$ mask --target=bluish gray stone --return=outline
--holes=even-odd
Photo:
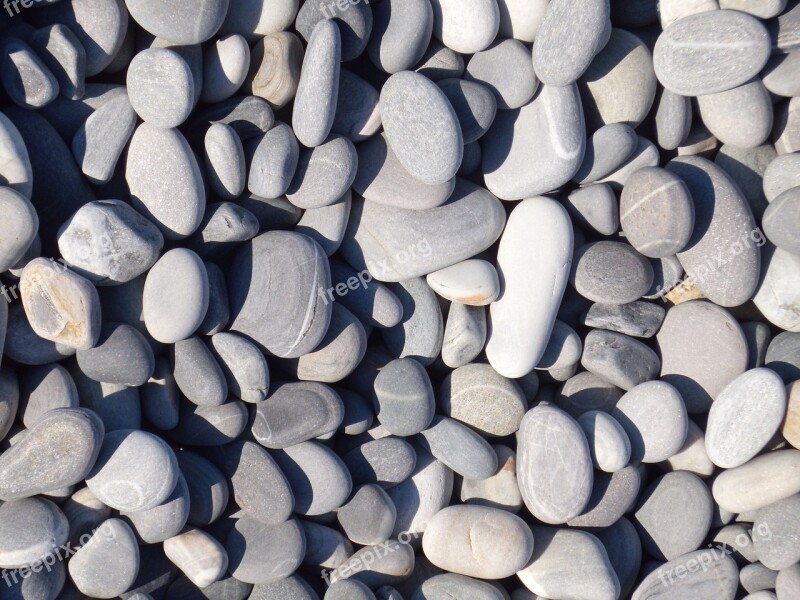
[[[468,479],[487,479],[496,473],[498,466],[497,456],[491,446],[478,434],[456,420],[436,415],[433,419],[430,427],[422,431],[418,440],[423,449],[431,454],[455,472]]]

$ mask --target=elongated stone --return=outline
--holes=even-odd
[[[166,540],[164,544],[165,555],[198,587],[203,588],[207,587],[224,576],[227,570],[228,557],[224,547],[211,535],[200,529],[190,529]]]
[[[763,276],[753,300],[755,304],[766,318],[775,325],[790,332],[800,332],[800,319],[798,319],[797,308],[800,304],[800,288],[797,284],[797,275],[800,271],[800,257],[780,248],[769,245],[764,250],[764,259]]]
[[[651,338],[660,328],[665,316],[665,311],[660,305],[639,301],[620,305],[593,304],[586,312],[582,318],[582,322],[585,326],[613,331],[636,337]]]
[[[460,126],[464,143],[468,144],[475,141],[484,135],[491,125],[496,115],[497,107],[497,101],[490,88],[480,82],[470,81],[454,78],[440,80],[437,84],[448,99],[454,110]],[[462,168],[464,163],[462,156]]]
[[[380,3],[372,7],[373,17],[373,31],[367,48],[367,52],[372,63],[381,70],[391,74],[410,69],[419,62],[428,47],[433,30],[434,18],[430,3],[419,0],[390,0],[385,3]]]
[[[227,200],[232,200],[240,196],[246,186],[246,160],[241,140],[232,127],[223,123],[214,123],[208,130],[204,138],[205,161],[206,170],[212,190],[221,198]]]
[[[175,343],[170,350],[170,357],[173,368],[173,376],[177,385],[185,397],[191,402],[200,406],[220,406],[226,402],[228,395],[227,381],[221,367],[208,347],[201,338],[194,336],[185,340],[181,340]]]
[[[758,510],[798,493],[800,489],[800,471],[797,467],[800,462],[800,451],[793,449],[772,451],[757,457],[738,467],[724,471],[715,480],[712,487],[713,498],[721,508],[736,513]]]
[[[273,449],[285,448],[334,431],[339,427],[344,415],[344,408],[340,397],[329,387],[317,382],[299,382],[283,384],[275,388],[269,398],[257,404],[257,411],[253,427],[253,434],[256,440],[265,447]]]
[[[279,122],[264,135],[253,139],[248,145],[247,149],[252,158],[249,167],[248,190],[254,194],[262,197],[271,199],[283,196],[289,188],[296,171],[300,155],[298,142],[291,128],[284,123]]]
[[[451,368],[457,368],[472,362],[482,351],[485,345],[487,332],[486,311],[483,307],[466,305],[456,302],[452,302],[447,315],[442,347],[442,361]]]
[[[665,89],[657,97],[654,130],[658,146],[666,150],[674,150],[682,145],[690,133],[692,120],[692,108],[690,98],[672,92]]]
[[[0,225],[0,264],[0,272],[4,272],[14,266],[23,256],[28,248],[34,240],[39,224],[39,219],[36,210],[29,200],[21,193],[9,187],[2,187],[0,191],[0,209],[4,216],[3,221]]]
[[[281,108],[290,102],[295,96],[299,83],[304,54],[304,50],[301,41],[294,33],[286,31],[273,32],[257,41],[250,50],[250,67],[243,88],[256,96],[263,98],[274,108]]]
[[[469,479],[486,479],[494,474],[497,469],[497,457],[490,445],[479,435],[459,422],[445,417],[435,416],[429,428],[421,432],[420,445],[455,472]]]

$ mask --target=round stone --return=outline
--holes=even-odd
[[[0,567],[7,569],[16,569],[34,564],[54,554],[68,540],[69,526],[67,519],[60,509],[51,501],[37,497],[5,502],[0,508]]]
[[[143,319],[148,332],[155,339],[163,343],[173,343],[187,339],[198,329],[206,314],[209,303],[209,283],[206,269],[201,259],[193,251],[183,248],[176,248],[164,254],[152,268],[147,275],[144,287],[142,306]]]
[[[620,200],[620,221],[627,240],[639,253],[651,258],[663,258],[673,255],[685,249],[694,230],[694,207],[691,194],[682,180],[674,174],[658,167],[646,167],[637,171],[626,181]]]
[[[155,366],[153,352],[146,338],[134,328],[125,324],[108,323],[103,328],[97,344],[94,348],[77,351],[78,365],[87,376],[96,381],[134,386],[144,385],[152,376]]]
[[[520,570],[528,563],[534,548],[534,538],[527,524],[518,517],[500,509],[485,507],[464,505],[445,508],[435,515],[426,528],[422,543],[425,555],[435,566],[454,573],[485,579],[502,579],[510,576]]]
[[[466,67],[465,78],[483,84],[493,92],[497,100],[498,108],[507,110],[520,108],[529,102],[535,93],[539,81],[534,73],[535,64],[531,64],[531,54],[528,48],[518,41],[506,39],[495,43],[486,49],[473,55]]]
[[[0,211],[4,215],[0,230],[0,272],[4,272],[13,267],[23,256],[35,238],[39,225],[39,219],[36,210],[29,200],[21,193],[9,187],[1,187],[0,192]]]
[[[625,430],[615,418],[605,412],[597,411],[589,411],[578,417],[578,422],[586,436],[594,466],[602,471],[612,473],[619,471],[627,465],[631,456],[631,443]]]
[[[633,155],[638,143],[638,138],[635,131],[628,125],[624,123],[610,123],[599,128],[587,142],[586,151],[582,164],[574,177],[574,181],[580,184],[587,184],[592,183],[609,175],[618,169]]]
[[[382,543],[388,540],[394,528],[396,517],[396,510],[393,502],[380,486],[373,484],[367,484],[356,491],[347,503],[336,511],[337,520],[348,538],[355,543],[365,545],[373,545]]]
[[[391,74],[410,69],[419,62],[428,46],[432,35],[434,18],[430,3],[423,0],[389,0],[372,6],[373,20],[373,30],[367,48],[368,55],[373,64],[384,72]]]
[[[229,570],[232,576],[245,583],[258,584],[266,584],[280,580],[292,574],[301,563],[306,550],[306,542],[302,527],[295,518],[276,525],[267,525],[246,515],[236,520],[225,542],[225,547],[229,560]]]
[[[339,200],[349,189],[355,179],[357,168],[357,154],[352,142],[341,136],[332,136],[323,143],[314,148],[301,150],[294,177],[286,193],[287,199],[300,209],[312,209],[327,206]]]
[[[782,193],[771,202],[764,213],[762,224],[764,233],[770,241],[778,247],[795,255],[800,255],[800,237],[797,232],[800,225],[800,187],[796,187]]]
[[[630,465],[611,474],[604,472],[595,475],[591,499],[584,513],[570,520],[567,525],[574,527],[591,528],[596,531],[600,528],[611,527],[633,508],[644,480],[644,472],[642,468]]]
[[[494,40],[499,28],[499,10],[496,2],[491,0],[470,0],[464,4],[453,0],[433,0],[431,4],[433,9],[434,22],[433,33],[444,45],[458,53],[467,54],[473,54],[486,48]]]
[[[653,281],[653,270],[648,260],[639,254],[629,245],[622,242],[603,241],[585,245],[576,251],[571,268],[570,282],[581,295],[595,302],[610,304],[624,304],[635,301],[648,291]]]
[[[586,437],[577,422],[558,408],[548,405],[538,405],[526,413],[517,435],[517,448],[518,456],[517,477],[524,502],[533,515],[541,521],[554,524],[563,523],[582,513],[588,504],[591,495],[593,482],[592,460]]]
[[[194,106],[195,84],[189,65],[177,52],[164,48],[151,48],[140,51],[133,59],[128,67],[126,83],[130,102],[137,114],[146,122],[161,128],[174,128],[183,123],[188,117]]]
[[[683,400],[679,392],[670,384],[660,381],[650,381],[638,385],[621,397],[612,413],[613,417],[620,423],[627,434],[631,445],[631,459],[636,462],[657,463],[668,459],[683,448],[688,432],[688,418]]]
[[[584,413],[595,410],[611,413],[618,400],[623,396],[623,390],[587,370],[575,375],[562,384],[555,398],[555,403],[563,410],[577,419]]]
[[[430,427],[422,432],[419,439],[420,445],[456,473],[468,479],[486,479],[496,473],[498,467],[496,455],[490,445],[478,434],[459,422],[445,417],[435,416]]]
[[[177,483],[179,470],[176,458],[170,447],[160,438],[147,432],[132,430],[117,430],[106,434],[96,462],[86,479],[86,483],[97,498],[107,505],[118,510],[132,512],[152,509],[164,502],[173,491]]]
[[[246,39],[237,33],[220,38],[206,49],[203,61],[204,66],[202,88],[200,101],[211,104],[225,100],[234,95],[242,85],[250,69],[250,49]]]
[[[429,185],[434,185],[448,181],[455,175],[460,165],[463,154],[463,139],[459,122],[452,106],[438,86],[422,75],[411,72],[403,72],[391,76],[381,90],[381,117],[388,141],[400,162],[412,176]]]
[[[770,441],[783,421],[786,410],[786,393],[783,382],[775,372],[769,369],[760,368],[750,370],[736,378],[722,390],[711,405],[705,436],[705,445],[708,456],[713,463],[726,469],[740,466],[756,456]]]
[[[169,2],[165,0],[125,0],[128,11],[133,19],[144,29],[153,35],[181,45],[199,44],[211,38],[219,29],[225,19],[229,4],[228,0],[203,0],[200,4],[187,0],[176,2]]]
[[[770,54],[770,43],[768,31],[756,18],[736,10],[719,10],[690,15],[674,22],[660,35],[654,49],[653,63],[658,79],[665,88],[685,96],[696,96],[726,91],[745,83],[761,71],[768,61]]]

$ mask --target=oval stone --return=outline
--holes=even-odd
[[[594,466],[602,471],[613,473],[620,470],[626,466],[631,457],[631,443],[625,430],[615,418],[605,412],[597,411],[588,411],[577,419],[586,436]]]
[[[637,300],[649,290],[653,281],[653,271],[649,261],[638,253],[629,245],[622,242],[602,241],[589,244],[577,249],[572,263],[570,282],[581,295],[595,302],[610,304],[625,304]]]
[[[302,209],[312,209],[327,206],[338,200],[348,191],[356,176],[357,164],[356,150],[349,140],[341,136],[331,136],[315,148],[305,149],[301,152],[293,180],[286,192],[286,198],[296,206]]]
[[[434,21],[433,33],[444,45],[458,53],[467,54],[473,54],[484,49],[494,40],[499,28],[499,12],[497,4],[494,0],[470,0],[463,2],[456,0],[432,0],[431,4],[433,9]]]
[[[442,297],[448,300],[473,306],[481,306],[490,304],[498,298],[500,289],[497,271],[491,263],[480,259],[470,259],[428,274],[426,278],[430,287]]]
[[[534,516],[541,521],[554,524],[563,523],[582,513],[588,504],[592,492],[593,476],[591,455],[585,435],[576,421],[559,409],[550,405],[538,405],[526,413],[517,435],[518,452],[517,473],[520,490],[525,504]]]
[[[269,199],[279,198],[285,194],[291,184],[298,164],[300,153],[298,142],[291,128],[286,123],[278,122],[265,134],[255,138],[248,144],[247,150],[251,158],[249,167],[248,190],[258,196]]]
[[[200,101],[211,104],[225,100],[234,95],[244,82],[250,67],[250,49],[246,39],[242,35],[234,34],[221,37],[212,45],[208,46],[205,52],[203,62],[204,67],[202,89]]]
[[[596,329],[590,331],[584,340],[584,348],[581,364],[588,370],[610,383],[625,390],[629,390],[640,384],[654,379],[658,376],[660,365],[659,357],[651,348],[640,341],[626,335],[610,331]]]
[[[392,361],[382,368],[375,380],[373,402],[378,420],[389,433],[402,436],[408,436],[423,432],[431,423],[435,409],[435,400],[429,377],[423,366],[417,361],[411,358],[400,358]]]
[[[712,487],[713,498],[721,508],[737,514],[761,509],[800,492],[800,451],[793,449],[774,451],[758,456],[741,466],[723,471],[715,480]]]
[[[229,4],[228,0],[204,0],[198,4],[189,0],[181,0],[177,2],[169,2],[165,0],[125,0],[127,8],[134,20],[144,29],[155,36],[166,39],[174,43],[183,45],[198,44],[211,38],[219,29],[225,19]]]
[[[498,467],[496,454],[489,444],[477,433],[455,420],[439,416],[435,416],[429,428],[421,432],[419,442],[425,451],[429,452],[456,473],[466,478],[481,480],[489,478],[496,473]]]
[[[742,148],[754,148],[767,141],[773,126],[773,112],[770,94],[760,79],[757,78],[738,87],[722,92],[698,96],[697,100],[700,116],[705,126],[720,142]]]
[[[770,55],[770,39],[766,28],[753,16],[734,10],[719,10],[690,15],[674,22],[660,35],[654,49],[653,62],[656,75],[663,86],[673,92],[686,96],[696,96],[729,90],[748,81],[766,65]]]
[[[15,569],[33,564],[55,554],[67,540],[69,532],[69,523],[60,509],[51,501],[36,497],[7,502],[0,506],[0,567],[7,569]]]
[[[195,86],[201,82],[195,82],[189,65],[177,52],[166,48],[148,48],[138,53],[128,66],[126,83],[130,103],[138,115],[146,122],[161,128],[173,128],[182,124],[188,117],[194,106]]]
[[[417,459],[415,450],[410,444],[401,438],[389,436],[364,443],[343,455],[343,460],[357,485],[368,483],[376,483],[387,489],[405,481],[414,471]]]
[[[498,108],[505,110],[521,108],[531,100],[539,84],[531,60],[530,50],[519,41],[506,39],[495,43],[485,50],[474,55],[466,66],[466,78],[478,82],[490,89],[496,97]],[[513,77],[508,74],[513,73]]]
[[[764,258],[763,276],[753,300],[754,304],[771,323],[790,332],[800,332],[800,318],[798,318],[798,306],[800,306],[800,285],[798,285],[800,273],[800,257],[785,250],[770,245],[765,248]]]
[[[367,52],[372,63],[384,72],[392,74],[412,68],[419,62],[428,46],[432,35],[434,18],[430,2],[423,0],[389,0],[373,5],[373,28],[367,48]]]

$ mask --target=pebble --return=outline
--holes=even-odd
[[[744,149],[725,144],[720,149],[715,159],[715,163],[719,166],[737,183],[751,208],[757,220],[761,219],[768,205],[768,201],[764,191],[764,176],[768,167],[775,159],[777,154],[772,144],[767,144],[751,149]]]
[[[311,587],[302,577],[295,575],[291,575],[283,579],[267,584],[260,584],[253,587],[251,597],[255,600],[277,600],[283,598],[287,600],[318,600],[318,597]],[[234,600],[243,600],[238,598]]]
[[[64,223],[58,234],[59,252],[75,271],[98,285],[114,285],[131,281],[148,270],[157,260],[164,243],[161,233],[156,226],[131,208],[128,204],[118,200],[105,200],[86,204]]]
[[[173,377],[178,387],[186,399],[199,406],[219,406],[226,402],[228,394],[227,382],[224,372],[208,347],[201,338],[195,336],[176,342],[170,350],[170,358],[173,369]]]
[[[639,135],[636,149],[629,159],[618,169],[609,175],[598,181],[601,183],[607,183],[617,192],[622,189],[630,176],[637,171],[644,167],[657,166],[660,164],[660,153],[656,146],[650,141],[640,136]]]
[[[465,75],[467,79],[481,83],[490,89],[495,95],[499,109],[506,110],[521,108],[531,100],[540,82],[534,73],[535,61],[531,63],[531,54],[528,48],[518,41],[506,39],[495,43],[485,50],[477,53],[467,63]]]
[[[722,390],[711,406],[705,436],[705,443],[708,456],[714,464],[727,469],[741,466],[754,457],[768,444],[781,425],[786,411],[786,394],[782,379],[773,371],[761,368],[748,371],[735,379]]]
[[[564,523],[582,513],[588,504],[591,495],[593,479],[591,454],[585,435],[576,421],[559,409],[549,405],[538,405],[526,413],[517,435],[517,475],[521,493],[527,507],[538,520],[553,524]]]
[[[572,227],[565,209],[556,200],[540,197],[524,200],[511,212],[498,249],[497,270],[503,273],[502,296],[490,306],[490,331],[486,348],[486,354],[490,364],[501,375],[514,378],[526,375],[538,364],[545,352],[566,286],[573,249]],[[536,281],[553,281],[549,286],[536,285]]]
[[[620,200],[620,221],[627,240],[639,253],[651,258],[663,258],[671,256],[685,249],[694,231],[695,219],[693,198],[686,185],[678,176],[669,171],[656,167],[646,167],[637,171],[627,179]]]
[[[46,340],[35,334],[28,321],[22,304],[17,304],[8,311],[8,323],[4,351],[6,356],[22,364],[29,365],[45,365],[75,354],[76,349],[62,344]]]
[[[156,359],[153,375],[141,389],[141,405],[143,414],[157,429],[166,430],[172,429],[177,425],[179,417],[179,391],[172,375],[172,368],[167,357],[160,357]]]
[[[329,20],[337,24],[337,29],[341,31],[342,45],[342,62],[348,62],[360,56],[364,51],[371,36],[373,25],[372,5],[365,3],[355,3],[345,4],[341,3],[329,4],[311,4],[305,3],[298,12],[295,24],[296,28],[306,41],[310,41],[313,30],[319,22]]]
[[[769,33],[755,17],[735,10],[721,10],[690,15],[671,24],[659,37],[653,53],[653,65],[659,82],[672,92],[686,96],[697,96],[730,90],[748,81],[766,65],[770,54]]]
[[[164,254],[148,272],[143,291],[142,310],[143,319],[148,332],[154,339],[163,343],[173,343],[190,338],[201,324],[206,314],[209,303],[209,282],[207,272],[201,259],[193,251],[183,248],[175,248]]]
[[[447,300],[472,306],[482,306],[490,304],[496,300],[500,292],[500,286],[497,271],[491,263],[481,259],[470,259],[428,274],[426,278],[428,285],[441,296]]]
[[[800,320],[797,315],[797,307],[800,303],[800,288],[797,284],[797,275],[800,271],[800,258],[796,255],[779,248],[770,245],[765,248],[763,259],[763,276],[753,300],[754,304],[771,323],[783,329],[793,332],[800,332]]]
[[[25,195],[9,187],[1,187],[0,192],[0,210],[4,216],[0,229],[0,272],[4,272],[13,267],[23,256],[28,248],[34,240],[39,224],[37,211]]]
[[[204,142],[206,173],[208,177],[210,187],[216,195],[225,200],[232,200],[240,196],[245,189],[247,181],[246,174],[246,160],[241,140],[234,129],[229,125],[222,123],[214,123],[207,131]]]
[[[797,235],[797,229],[800,222],[800,188],[796,187],[782,193],[770,203],[764,213],[762,223],[764,233],[770,241],[778,247],[795,255],[800,255],[800,239]]]
[[[635,132],[628,124],[615,122],[601,127],[587,140],[585,155],[582,164],[573,179],[575,182],[583,185],[592,183],[611,174],[624,164],[633,154],[638,144],[638,138]]]
[[[456,264],[472,257],[488,248],[499,238],[505,224],[505,212],[500,202],[484,189],[466,180],[458,179],[453,193],[443,206],[422,210],[405,209],[354,199],[347,230],[341,249],[344,258],[358,271],[366,268],[375,279],[388,282],[406,281]],[[469,221],[465,221],[465,215],[469,215]]]
[[[331,131],[343,135],[355,143],[361,142],[370,138],[380,130],[381,122],[379,103],[379,93],[371,84],[357,75],[346,69],[340,69],[339,88],[333,125]]]
[[[643,600],[650,598],[688,597],[705,600],[722,599],[731,600],[735,597],[738,585],[738,570],[734,559],[714,548],[697,550],[678,557],[655,569],[640,582],[632,596],[632,600]],[[664,580],[668,580],[668,585],[664,586]]]
[[[623,394],[623,390],[608,382],[589,371],[584,371],[573,376],[561,385],[555,399],[555,404],[576,419],[586,412],[597,410],[610,413]]]
[[[292,127],[297,138],[304,146],[314,147],[323,143],[330,133],[335,114],[339,80],[343,43],[338,26],[331,19],[321,19],[313,29],[314,33],[309,36],[295,99]],[[347,13],[355,14],[360,11],[354,10]]]
[[[389,363],[380,372],[375,380],[374,389],[374,403],[378,420],[391,434],[406,436],[420,433],[430,425],[435,409],[435,399],[429,378],[423,366],[412,358],[400,358]]]
[[[658,376],[660,365],[659,358],[651,348],[638,340],[620,333],[596,329],[589,332],[584,341],[584,348],[581,364],[588,370],[612,384],[627,391],[640,384],[654,379]]]
[[[161,0],[124,0],[131,17],[144,29],[153,35],[181,45],[198,44],[211,38],[219,29],[225,19],[229,4],[224,0],[204,0],[198,4],[186,1],[171,3]]]
[[[160,128],[147,122],[137,126],[130,143],[126,164],[125,179],[130,189],[132,206],[150,220],[159,228],[166,239],[173,240],[182,239],[192,234],[200,225],[205,209],[206,197],[199,165],[185,138],[177,130]]]
[[[594,231],[603,235],[613,235],[619,230],[619,206],[616,195],[609,185],[600,183],[578,188],[571,192],[563,202],[577,224],[586,231],[590,232]]]
[[[53,342],[76,349],[85,349],[93,347],[99,339],[101,324],[101,311],[99,298],[96,288],[85,278],[71,271],[65,266],[44,258],[37,258],[28,263],[22,273],[19,286],[23,305],[30,325],[36,335]]]
[[[793,449],[772,451],[752,459],[741,466],[723,471],[714,481],[712,491],[715,501],[721,508],[736,513],[758,510],[794,495],[800,492],[800,467],[800,451]]]
[[[763,508],[757,512],[752,532],[754,548],[760,562],[766,567],[776,572],[791,567],[800,560],[800,553],[795,542],[798,534],[798,516],[800,509],[800,495],[794,495]]]
[[[389,539],[386,543],[375,546],[366,546],[357,552],[346,562],[331,574],[331,581],[334,583],[340,580],[351,578],[370,587],[376,587],[386,584],[390,585],[398,583],[407,578],[414,569],[415,559],[413,549],[407,544]],[[365,560],[365,556],[373,556],[375,560],[371,565],[369,559]]]
[[[181,471],[178,477],[178,483],[169,497],[161,504],[151,509],[147,510],[128,513],[124,512],[120,513],[132,527],[138,539],[149,544],[161,543],[179,534],[187,523],[190,507],[190,492],[185,478]]]
[[[278,581],[292,574],[300,564],[306,549],[306,542],[302,527],[296,519],[291,519],[275,525],[267,525],[248,516],[242,516],[236,520],[224,544],[229,560],[228,570],[233,577],[242,582],[254,584],[266,584]]]
[[[619,580],[609,560],[606,550],[595,536],[586,532],[575,530],[537,526],[532,528],[534,537],[536,541],[531,562],[517,574],[524,586],[540,597],[591,598],[598,600],[613,600],[620,597],[620,585]]]
[[[430,79],[436,81],[447,78],[459,78],[463,75],[465,68],[465,63],[463,57],[457,52],[443,45],[433,38],[424,55],[417,64],[414,70],[424,75]]]
[[[582,318],[582,323],[589,327],[613,331],[636,337],[651,338],[660,328],[665,316],[665,309],[656,304],[638,301],[619,305],[612,305],[596,303],[591,305]]]
[[[198,110],[197,115],[190,125],[196,128],[198,134],[205,135],[206,129],[215,122],[231,125],[244,142],[267,133],[275,123],[274,114],[266,100],[256,96],[233,97],[209,107],[202,107]]]
[[[225,549],[215,538],[202,530],[196,529],[191,529],[164,541],[164,553],[199,589],[207,587],[225,575],[227,571],[228,559]]]
[[[197,454],[183,450],[176,453],[180,469],[184,476],[187,483],[189,498],[189,506],[188,523],[199,526],[205,526],[215,521],[220,517],[228,502],[229,496],[229,487],[226,478],[214,464]]]
[[[260,37],[284,30],[293,22],[298,10],[298,0],[230,0],[228,11],[219,33],[237,33],[246,37],[251,43]]]
[[[758,78],[733,89],[708,95],[700,95],[697,99],[700,116],[708,129],[720,142],[743,148],[754,148],[764,143],[769,137],[773,123],[773,110],[769,92],[760,80]]]
[[[658,145],[665,150],[675,150],[683,145],[690,133],[692,122],[692,106],[690,98],[675,93],[663,88],[657,96],[654,129],[655,138]]]
[[[7,36],[0,43],[0,52],[4,58],[0,66],[0,80],[12,101],[19,106],[26,109],[35,109],[40,108],[52,102],[59,94],[59,85],[57,79],[32,48],[24,41],[15,37]]]
[[[469,144],[479,139],[489,130],[496,116],[498,101],[490,88],[485,83],[454,78],[441,79],[437,84],[452,106],[460,125],[464,144]],[[464,164],[466,157],[462,157],[460,171]]]
[[[800,151],[800,135],[797,134],[800,129],[800,104],[793,98],[777,108],[775,115],[775,123],[773,133],[775,147],[778,154],[785,154]]]
[[[603,241],[585,245],[577,249],[573,258],[570,282],[581,295],[593,301],[608,304],[625,304],[635,301],[647,292],[653,283],[653,270],[648,260],[639,254],[630,246],[622,242]]]
[[[332,136],[323,143],[314,148],[301,150],[294,177],[286,193],[287,199],[300,209],[315,209],[330,205],[344,196],[354,181],[357,169],[357,154],[352,142],[342,136]]]
[[[232,320],[230,328],[249,337],[273,354],[283,358],[296,358],[314,349],[323,339],[330,323],[332,308],[318,292],[330,288],[330,270],[324,253],[317,243],[302,234],[272,231],[260,235],[242,246],[235,257],[228,275]],[[281,287],[274,287],[272,281],[286,281]]]
[[[122,520],[112,518],[103,522],[86,543],[81,546],[68,563],[69,574],[76,587],[81,593],[94,598],[112,598],[128,591],[136,579],[140,566],[140,555],[135,536],[128,525]]]
[[[454,177],[460,165],[463,154],[463,139],[459,122],[453,107],[438,86],[422,75],[408,71],[392,75],[381,90],[381,117],[387,139],[399,161],[413,177],[429,185],[441,184]],[[419,148],[425,148],[425,155],[419,152]]]
[[[343,455],[343,460],[352,476],[354,483],[358,485],[366,483],[376,483],[386,490],[407,480],[413,474],[417,460],[417,455],[413,447],[407,442],[401,438],[393,437],[388,437],[367,442]]]
[[[601,0],[595,0],[576,5],[563,0],[556,0],[548,6],[536,35],[536,42],[533,52],[533,66],[538,77],[545,85],[558,86],[566,86],[578,80],[587,69],[598,51],[602,49],[605,41],[604,34],[610,17],[609,4]]]
[[[771,93],[781,96],[788,97],[794,97],[800,90],[798,84],[792,74],[797,67],[799,55],[793,52],[788,54],[779,54],[773,55],[767,65],[761,73],[761,77],[764,84]]]
[[[588,411],[580,416],[577,420],[586,437],[594,466],[604,472],[614,473],[624,468],[629,462],[631,455],[631,443],[625,430],[615,418],[603,411]]]
[[[485,345],[487,332],[486,313],[484,307],[466,305],[456,302],[452,302],[449,309],[445,326],[441,353],[443,362],[451,368],[457,368],[469,364],[482,352]]]
[[[209,104],[225,100],[234,95],[244,82],[250,68],[250,49],[246,39],[237,33],[220,38],[206,49],[203,60],[203,82],[200,97],[201,101]]]
[[[443,205],[453,193],[456,182],[455,178],[436,185],[428,185],[417,180],[405,169],[388,143],[385,134],[378,134],[358,146],[358,170],[352,188],[370,202],[400,208],[420,210],[430,209]]]
[[[375,596],[368,586],[358,581],[352,580],[343,580],[335,583],[326,590],[323,600],[375,600]]]
[[[343,240],[349,218],[352,200],[352,193],[348,190],[344,195],[333,203],[324,207],[305,210],[295,229],[296,232],[309,236],[320,245],[329,258],[337,252]]]
[[[573,367],[579,362],[582,351],[582,344],[580,336],[568,325],[562,321],[556,319],[548,344],[542,357],[536,367],[537,370],[547,370],[551,373]]]
[[[95,464],[86,478],[87,485],[97,498],[105,504],[120,511],[133,512],[152,509],[164,502],[174,490],[178,480],[179,468],[173,451],[161,438],[146,432],[134,430],[119,430],[106,433]]]
[[[101,383],[87,378],[74,362],[71,366],[70,374],[76,384],[79,396],[82,398],[84,406],[95,412],[102,420],[106,433],[117,430],[140,429],[142,424],[141,417],[141,407],[138,389],[118,384]]]
[[[468,479],[487,479],[496,473],[498,466],[497,457],[490,445],[476,432],[456,420],[436,415],[433,419],[430,427],[422,431],[418,441],[425,451],[430,453],[456,473]]]
[[[710,491],[704,482],[695,474],[684,472],[674,472],[665,475],[652,483],[646,491],[634,516],[634,522],[638,529],[645,550],[659,560],[671,560],[689,552],[699,549],[709,532],[712,522],[713,503]]]
[[[381,331],[382,338],[391,354],[400,358],[412,358],[425,367],[431,365],[442,350],[444,325],[441,309],[435,295],[422,278],[417,278],[388,286],[390,290],[401,302],[403,318],[399,324]]]
[[[636,462],[657,463],[668,459],[682,449],[687,438],[689,421],[683,399],[676,388],[662,381],[649,381],[638,385],[626,393],[618,402],[612,413],[628,435],[631,445],[631,459]]]
[[[79,367],[87,376],[96,381],[137,387],[144,385],[153,374],[155,367],[155,360],[152,349],[144,336],[134,328],[125,324],[109,323],[103,326],[97,345],[90,349],[78,350],[76,357]]]
[[[512,513],[517,513],[524,505],[517,481],[516,472],[516,455],[508,446],[494,445],[493,448],[497,457],[498,468],[495,474],[488,478],[481,480],[462,478],[459,496],[464,504],[477,505],[504,509]]]
[[[19,406],[18,411],[22,422],[29,430],[45,413],[58,408],[77,408],[79,404],[78,393],[74,382],[66,369],[56,363],[42,366],[30,368],[21,374],[19,382]],[[4,432],[0,427],[0,433]]]
[[[433,517],[427,527],[423,539],[423,550],[427,558],[435,565],[450,572],[483,579],[503,579],[522,569],[528,563],[534,548],[534,539],[529,527],[518,517],[496,508],[464,505],[445,508]]]
[[[136,112],[145,122],[164,129],[177,127],[187,119],[194,106],[195,85],[200,85],[194,79],[188,63],[175,51],[165,48],[150,48],[141,51],[133,59],[128,69],[126,83],[130,102]]]
[[[241,336],[226,332],[220,332],[211,337],[209,347],[224,375],[227,382],[228,391],[235,396],[247,402],[259,402],[265,399],[270,386],[270,377],[268,365],[264,356],[253,343]]]
[[[499,12],[497,4],[494,0],[469,0],[465,3],[461,3],[454,0],[431,0],[434,20],[433,29],[433,35],[449,48],[456,52],[463,54],[473,54],[485,49],[494,39],[499,29]]]
[[[299,84],[304,54],[304,50],[299,38],[294,33],[286,31],[275,31],[256,41],[250,50],[249,68],[242,89],[267,101],[271,107],[278,109],[283,107],[294,98]]]
[[[484,136],[482,165],[487,189],[503,200],[515,200],[527,198],[555,190],[573,178],[582,164],[586,145],[586,134],[579,93],[575,85],[560,87],[542,85],[531,102],[515,111],[499,111],[491,130]]]
[[[206,257],[218,258],[228,253],[232,248],[231,243],[246,241],[256,236],[259,228],[258,220],[250,211],[236,204],[229,202],[208,204],[206,213],[200,226],[190,242],[200,254]]]
[[[693,0],[687,1],[664,0],[659,6],[661,27],[664,29],[674,22],[691,15],[713,10],[718,10],[720,7],[720,2],[713,0]]]
[[[467,598],[478,600],[501,600],[505,597],[498,589],[488,583],[453,573],[446,573],[424,580],[410,600],[441,600]]]
[[[748,357],[747,343],[741,328],[736,321],[725,309],[705,301],[690,301],[670,308],[656,337],[661,357],[661,379],[675,387],[681,395],[689,413],[694,414],[706,412],[722,390],[746,369]]]
[[[77,36],[68,28],[61,24],[55,24],[38,29],[27,39],[57,80],[60,94],[70,100],[78,100],[83,97],[86,72],[86,52]]]
[[[607,43],[597,54],[579,81],[584,109],[588,128],[594,129],[613,123],[625,123],[632,127],[638,126],[645,118],[654,104],[657,86],[656,76],[653,70],[653,59],[649,49],[639,37],[625,30],[613,28]]]
[[[296,172],[300,156],[300,151],[297,140],[291,128],[284,123],[278,122],[267,133],[252,140],[246,150],[252,156],[249,167],[248,190],[253,193],[264,198],[277,198],[283,196],[289,188]]]
[[[428,47],[433,30],[434,16],[430,3],[422,0],[389,0],[372,6],[373,22],[372,34],[369,39],[367,50],[368,55],[373,64],[384,72],[392,74],[411,69],[421,60]]]
[[[388,540],[394,528],[396,517],[396,510],[392,501],[386,493],[380,486],[373,484],[368,484],[357,489],[351,499],[343,506],[336,511],[337,519],[348,538],[355,543],[365,545],[373,545],[380,544]]]
[[[365,327],[389,328],[397,325],[403,317],[403,306],[399,298],[384,285],[374,280],[369,281],[369,273],[362,272],[358,273],[347,264],[334,257],[329,261],[332,275],[331,279],[333,291],[338,286],[345,284],[340,289],[344,295],[337,294],[339,302],[354,314]]]
[[[800,335],[793,332],[782,332],[775,337],[769,344],[765,357],[766,366],[776,372],[786,382],[791,382],[800,378]]]
[[[596,473],[591,498],[584,513],[570,520],[567,524],[572,527],[578,527],[591,528],[596,534],[617,523],[624,515],[634,508],[635,503],[643,483],[643,472],[641,468],[630,465],[611,474],[604,472]]]
[[[0,119],[0,155],[3,159],[3,164],[0,168],[0,181],[3,185],[11,188],[23,195],[27,199],[31,199],[32,189],[32,169],[25,142],[16,127],[4,114]]]

